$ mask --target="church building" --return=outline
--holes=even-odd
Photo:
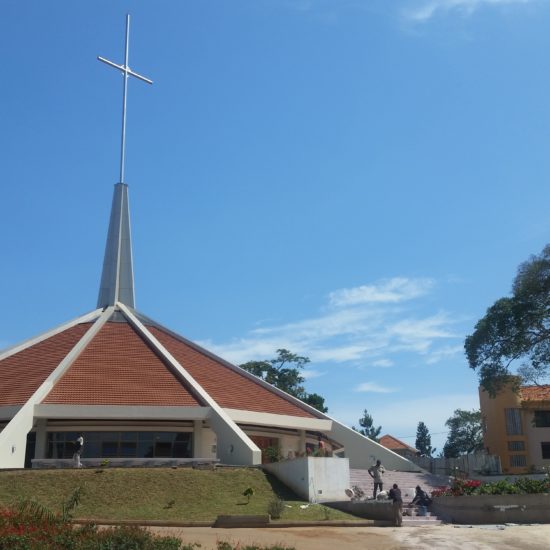
[[[388,469],[417,470],[414,464],[304,403],[170,330],[137,310],[135,304],[128,188],[121,169],[121,182],[115,185],[99,294],[96,308],[47,332],[0,352],[0,468],[20,468],[72,457],[73,442],[81,432],[84,438],[83,463],[88,459],[119,459],[150,460],[171,459],[215,460],[232,465],[257,465],[266,460],[266,449],[277,449],[282,458],[301,456],[316,448],[320,436],[334,455],[348,457],[352,468],[366,468],[379,458]],[[128,77],[135,75],[125,66],[114,65],[124,73],[124,94]]]

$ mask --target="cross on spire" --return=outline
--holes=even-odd
[[[123,98],[122,121],[121,148],[120,173],[120,183],[124,183],[125,153],[126,116],[127,91],[128,77],[132,76],[149,84],[153,84],[152,80],[149,79],[131,70],[128,64],[129,46],[130,15],[127,13],[126,18],[125,58],[124,65],[119,65],[108,60],[100,56],[97,59],[104,63],[121,71],[123,75]]]

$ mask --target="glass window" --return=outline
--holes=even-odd
[[[535,410],[534,413],[535,427],[550,427],[550,410]]]
[[[506,425],[507,435],[522,435],[523,433],[522,429],[521,414],[521,409],[515,408],[509,408],[505,410]]]
[[[525,451],[525,445],[524,441],[508,441],[508,450],[511,451]]]
[[[137,452],[137,457],[144,458],[153,458],[154,453],[153,444],[152,442],[146,441],[141,441],[138,443]]]
[[[526,459],[526,455],[510,455],[510,467],[526,467],[527,462]]]
[[[83,457],[92,458],[114,458],[118,457],[129,458],[133,457],[146,458],[188,458],[192,456],[192,444],[193,438],[191,432],[113,432],[83,432],[84,442]],[[77,436],[77,432],[47,432],[47,458],[72,458],[74,451],[74,442]]]
[[[118,456],[118,441],[103,441],[101,449],[101,457],[110,458],[114,458]]]
[[[120,444],[120,456],[123,457],[136,457],[137,446],[137,442],[126,441],[122,441]]]
[[[155,441],[170,442],[172,442],[175,434],[170,432],[156,432],[155,435]]]
[[[155,458],[172,458],[172,446],[171,442],[156,441],[155,444]]]
[[[541,442],[541,446],[542,456],[543,459],[550,459],[550,442]]]

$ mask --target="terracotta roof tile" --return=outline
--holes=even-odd
[[[179,380],[150,348],[146,342],[127,323],[107,322],[42,402],[48,404],[119,405],[200,406],[198,402]]]
[[[287,415],[310,418],[316,417],[300,407],[232,369],[199,350],[156,327],[149,326],[149,330],[190,374],[217,402],[220,406],[227,408]]]
[[[550,401],[550,385],[542,385],[538,386],[524,386],[520,388],[520,395],[522,400],[527,401]]]
[[[83,323],[74,326],[43,341],[26,348],[0,361],[0,406],[24,404],[59,364],[90,327],[91,323]]]
[[[388,449],[392,450],[399,449],[406,449],[416,453],[417,451],[416,449],[410,446],[398,439],[388,434],[386,434],[380,438],[380,444]]]

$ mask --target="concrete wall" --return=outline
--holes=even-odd
[[[333,426],[330,432],[330,436],[345,447],[345,455],[349,460],[350,467],[356,469],[369,469],[379,458],[386,469],[402,471],[420,471],[419,467],[410,461],[342,424],[333,420]]]
[[[372,500],[359,502],[343,501],[333,502],[329,503],[330,507],[337,509],[342,511],[362,518],[390,522],[393,526],[393,510],[391,501],[378,501]]]
[[[550,494],[494,495],[479,495],[452,497],[437,497],[433,499],[432,512],[442,519],[456,523],[467,524],[521,523],[550,523]]]
[[[310,502],[325,502],[346,499],[345,490],[349,488],[350,480],[349,463],[348,459],[327,457],[305,457],[263,465],[264,469],[275,476],[302,498],[306,499]]]

